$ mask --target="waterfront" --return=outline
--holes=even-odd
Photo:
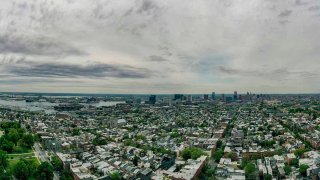
[[[59,103],[54,103],[45,101],[41,101],[27,102],[24,100],[6,100],[0,99],[0,107],[8,108],[12,108],[17,109],[31,111],[43,111],[48,114],[55,113],[54,106],[59,105]],[[126,103],[123,101],[99,101],[101,102],[94,103],[90,103],[91,106],[99,107],[106,106],[113,106],[122,103]],[[80,103],[84,105],[90,105],[85,103],[84,103]]]

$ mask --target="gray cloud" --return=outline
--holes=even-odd
[[[95,78],[103,78],[107,77],[120,78],[146,78],[151,76],[151,74],[148,70],[141,68],[136,68],[131,66],[117,65],[105,64],[97,63],[89,65],[64,64],[50,63],[41,63],[41,64],[30,61],[17,61],[14,63],[6,66],[6,70],[9,74],[18,76],[37,77],[45,77],[68,78],[76,78],[80,77]]]
[[[20,37],[16,37],[13,35],[6,34],[4,35],[0,35],[0,53],[4,54],[9,53],[16,53],[26,55],[31,55],[54,56],[60,56],[77,55],[77,56],[87,54],[83,51],[79,50],[64,42],[61,42],[53,40],[49,38],[41,37],[26,37],[24,36]]]
[[[7,75],[5,79],[0,79],[0,83],[5,84],[12,84],[16,85],[23,84],[35,84],[52,83],[80,83],[84,81],[76,80],[67,80],[59,79],[45,78],[39,77],[41,78],[35,77],[21,77],[17,78]],[[0,78],[2,78],[1,75]]]
[[[315,73],[319,70],[319,57],[320,25],[317,18],[310,18],[317,16],[318,0],[298,0],[288,1],[270,0],[244,1],[222,0],[213,1],[209,0],[194,1],[176,0],[115,0],[98,0],[94,1],[82,0],[10,0],[0,2],[0,78],[4,80],[16,78],[20,84],[38,78],[45,80],[37,86],[24,86],[31,91],[68,91],[113,92],[133,93],[150,92],[155,93],[180,91],[190,93],[200,93],[214,91],[226,92],[235,87],[245,89],[249,88],[253,91],[270,91],[264,89],[264,84],[270,83],[270,87],[283,87],[275,90],[286,92],[314,92],[320,88],[319,74]],[[8,81],[1,81],[0,91],[5,86],[9,89],[15,89],[14,85],[10,86]],[[80,88],[75,80],[84,80]],[[55,83],[54,80],[70,80],[71,81]],[[88,59],[94,60],[99,63],[89,63]],[[175,83],[182,84],[178,87]]]
[[[301,6],[306,5],[309,3],[303,0],[296,0],[295,4],[296,2],[296,5]]]
[[[279,22],[281,25],[285,25],[290,22],[287,20],[279,20]]]
[[[162,62],[169,61],[161,56],[151,55],[153,56],[149,56],[149,60],[155,62]]]
[[[270,78],[274,78],[276,77],[278,79],[289,78],[289,76],[298,76],[304,78],[313,78],[319,76],[319,74],[311,72],[301,71],[290,71],[286,68],[279,68],[271,70],[264,70],[260,71],[256,70],[246,70],[229,68],[229,67],[220,66],[219,68],[218,68],[220,72],[231,75],[239,75],[244,76],[259,77]]]
[[[320,10],[320,6],[311,6],[313,7],[309,7],[308,10],[311,11],[319,11]]]
[[[142,0],[142,3],[138,5],[141,7],[138,7],[137,12],[140,13],[157,13],[158,10],[159,12],[160,8],[155,2],[157,1],[146,0]]]
[[[292,11],[290,10],[285,10],[281,12],[278,16],[279,17],[287,17],[291,15]]]

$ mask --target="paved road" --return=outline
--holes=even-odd
[[[39,143],[35,143],[33,147],[34,147],[34,151],[35,155],[39,158],[41,162],[49,162],[50,164],[50,161],[45,151],[42,150]],[[56,180],[59,180],[59,176],[57,172],[54,172],[54,178],[52,179]]]

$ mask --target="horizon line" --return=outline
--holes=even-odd
[[[178,93],[180,92],[174,93],[108,93],[80,92],[37,92],[23,91],[19,92],[9,91],[1,91],[0,94],[6,94],[4,93],[11,94],[58,94],[63,95],[61,94],[78,95],[172,95],[176,94],[193,95],[211,95],[214,91],[210,93]],[[281,92],[275,93],[259,93],[247,91],[247,92],[240,92],[236,91],[238,95],[250,93],[253,94],[258,95],[262,94],[263,95],[320,95],[320,93],[318,92],[308,93],[304,92],[298,93],[285,93]],[[229,94],[234,94],[234,92],[223,93],[219,92],[215,92],[216,95]]]

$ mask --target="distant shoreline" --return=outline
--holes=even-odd
[[[166,94],[148,93],[135,94],[117,93],[54,93],[36,92],[0,92],[0,96],[9,95],[13,95],[32,96],[78,96],[93,96],[97,97],[98,96],[148,96],[151,94],[162,96],[170,95],[179,94],[189,95],[200,96],[204,94],[212,94],[210,93],[195,94],[181,93]],[[278,95],[320,95],[320,93],[251,93],[254,94],[273,95],[277,96]],[[229,95],[234,95],[231,93],[225,93],[224,95],[228,96]],[[217,93],[215,94],[219,96],[223,94],[224,93]],[[238,95],[245,94],[247,93],[238,93]]]

